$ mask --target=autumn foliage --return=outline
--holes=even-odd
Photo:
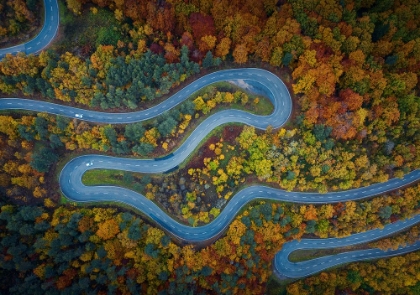
[[[198,161],[183,176],[197,188],[166,196],[167,210],[182,222],[197,226],[212,221],[240,188],[256,182],[290,191],[314,191],[322,193],[361,187],[399,177],[420,167],[420,113],[418,91],[420,60],[420,18],[418,1],[325,1],[303,0],[296,1],[176,0],[147,1],[137,0],[66,0],[65,4],[76,20],[107,10],[119,26],[108,28],[96,44],[71,48],[60,45],[37,55],[8,55],[0,61],[0,89],[2,96],[22,96],[89,108],[127,111],[147,108],[204,68],[231,66],[262,65],[280,73],[290,90],[299,113],[294,113],[287,128],[259,130],[249,126],[237,127],[229,140],[221,136],[197,152]],[[419,185],[362,201],[315,205],[256,202],[244,208],[217,241],[201,248],[177,244],[163,231],[126,212],[121,214],[112,208],[57,206],[60,196],[56,191],[56,165],[60,157],[72,152],[98,152],[116,156],[157,157],[171,152],[201,119],[216,109],[235,105],[250,109],[258,105],[259,98],[251,99],[249,93],[212,88],[151,122],[112,126],[41,114],[1,114],[0,120],[0,293],[60,293],[79,294],[91,289],[100,294],[155,294],[161,291],[171,294],[261,294],[270,293],[273,257],[286,241],[307,236],[314,238],[341,237],[378,227],[419,213]],[[402,256],[365,263],[355,263],[287,284],[286,294],[420,294],[419,251]],[[0,1],[0,40],[21,33],[35,22],[34,1]],[[418,226],[404,233],[378,241],[366,246],[392,249],[418,240]],[[146,197],[154,201],[161,188],[155,180],[142,188]],[[211,207],[204,200],[210,196],[215,199]]]
[[[109,219],[111,220],[107,220],[100,224],[96,233],[97,236],[104,240],[108,240],[114,237],[115,237],[115,235],[119,233],[119,228],[118,223],[113,219]]]

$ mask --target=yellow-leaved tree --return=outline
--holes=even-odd
[[[105,240],[106,240],[110,239],[114,237],[120,232],[118,223],[113,219],[109,219],[99,224],[98,229],[96,232],[96,235],[101,238]]]

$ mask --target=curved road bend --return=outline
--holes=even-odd
[[[387,182],[353,190],[323,194],[287,192],[262,186],[251,186],[236,194],[217,218],[209,224],[196,228],[183,225],[173,220],[152,202],[140,194],[119,187],[107,186],[90,187],[82,185],[81,178],[86,169],[118,169],[138,172],[153,173],[167,171],[179,164],[190,154],[209,131],[222,124],[233,122],[248,124],[260,129],[265,129],[270,125],[277,129],[286,122],[291,113],[291,101],[289,93],[281,80],[269,72],[259,69],[241,69],[216,72],[200,78],[157,106],[144,111],[129,113],[104,113],[85,110],[44,102],[15,98],[0,99],[0,110],[15,109],[29,110],[71,117],[82,115],[84,120],[110,124],[129,123],[146,120],[157,116],[174,107],[195,91],[214,82],[229,80],[251,81],[261,85],[260,90],[273,102],[275,110],[270,116],[259,116],[236,110],[222,111],[207,118],[191,135],[173,155],[162,160],[143,159],[139,160],[116,158],[97,155],[79,157],[67,163],[60,175],[60,182],[63,193],[72,200],[81,202],[92,201],[118,201],[138,208],[168,231],[182,239],[189,242],[198,242],[207,240],[217,235],[227,227],[241,207],[255,199],[261,198],[291,202],[319,204],[357,200],[380,194],[412,183],[420,179],[419,170],[414,171],[401,179],[393,179]],[[403,225],[409,226],[418,222],[419,215],[409,220],[396,222],[382,230],[375,230],[340,239],[327,239],[294,241],[285,244],[283,250],[276,254],[273,271],[280,277],[298,278],[315,273],[332,266],[353,261],[398,255],[419,249],[420,243],[393,251],[384,252],[376,249],[357,251],[319,258],[305,262],[291,263],[287,257],[293,250],[302,249],[326,248],[327,244],[342,245],[346,243],[364,242],[380,238],[402,229]],[[59,22],[59,13],[57,0],[44,0],[45,20],[41,33],[27,43],[0,50],[0,59],[8,53],[15,54],[19,52],[38,53],[50,43],[57,33]]]
[[[386,183],[380,183],[382,189],[377,188],[373,190],[362,188],[340,192],[336,192],[324,194],[302,193],[289,192],[264,186],[255,185],[243,189],[233,196],[219,215],[214,221],[206,225],[198,227],[192,227],[180,224],[171,218],[154,203],[138,193],[124,188],[113,186],[87,186],[82,183],[82,176],[87,170],[96,169],[111,169],[145,173],[159,173],[167,171],[183,162],[190,153],[183,150],[193,151],[196,146],[190,146],[190,136],[172,156],[163,160],[147,159],[118,158],[99,155],[88,155],[75,158],[67,163],[60,174],[60,184],[62,192],[70,199],[79,202],[112,201],[121,202],[137,208],[181,239],[190,242],[201,242],[211,239],[227,227],[240,209],[248,203],[257,199],[268,199],[278,201],[313,204],[333,203],[366,198],[383,193],[414,182],[420,178],[420,170],[413,171],[403,179],[393,179]]]
[[[274,105],[274,109],[273,113],[267,116],[261,116],[238,110],[227,110],[221,111],[207,118],[197,129],[200,133],[208,134],[207,130],[217,127],[216,121],[219,125],[234,122],[248,124],[260,129],[265,129],[270,125],[275,128],[282,126],[290,116],[292,104],[289,92],[283,82],[271,72],[262,69],[252,68],[234,69],[218,71],[204,76],[196,80],[161,103],[146,110],[126,113],[107,113],[81,109],[45,102],[26,99],[14,98],[5,98],[0,100],[0,109],[15,109],[30,110],[38,112],[45,112],[75,118],[76,114],[81,115],[83,120],[100,123],[113,124],[122,124],[131,123],[148,120],[162,114],[185,100],[194,92],[212,83],[229,80],[252,81],[254,88],[258,87],[258,91],[268,97]]]
[[[392,179],[384,183],[380,183],[361,188],[339,192],[331,192],[326,194],[289,192],[262,186],[253,186],[243,189],[235,195],[220,214],[212,223],[195,228],[180,224],[171,218],[155,204],[138,193],[122,188],[110,186],[86,186],[81,182],[81,178],[85,171],[92,169],[115,169],[146,173],[159,173],[167,171],[183,162],[188,155],[192,153],[202,139],[215,127],[232,121],[241,122],[261,128],[270,125],[278,126],[283,123],[277,119],[287,120],[291,109],[290,97],[283,83],[278,88],[263,80],[257,80],[266,89],[274,88],[274,90],[265,92],[273,102],[276,116],[257,116],[234,110],[224,111],[211,116],[201,123],[177,150],[163,159],[141,159],[117,158],[98,155],[93,155],[78,157],[69,162],[63,169],[60,176],[60,183],[63,193],[72,200],[81,202],[92,201],[118,201],[132,206],[140,210],[178,238],[188,242],[200,242],[212,239],[226,229],[238,211],[249,202],[256,199],[267,199],[292,202],[317,204],[343,202],[350,200],[358,200],[380,194],[414,183],[420,179],[420,170],[416,170],[408,174],[402,179]],[[384,253],[372,252],[353,252],[351,256],[345,257],[337,256],[334,261],[322,261],[310,270],[305,267],[305,271],[313,273],[338,264],[356,260],[364,256],[372,258],[400,254],[419,249],[414,245],[391,252]],[[195,90],[205,86],[202,82],[219,81],[226,77],[235,78],[230,74],[240,73],[242,78],[251,79],[267,73],[264,71],[253,69],[223,71],[211,74],[200,79],[198,86],[193,83],[182,90],[181,93],[187,95]],[[390,233],[379,230],[373,236],[355,235],[354,239],[365,243],[371,239],[378,239]],[[168,99],[168,109],[179,103],[179,92],[172,97]],[[130,119],[127,115],[113,114],[108,119],[125,120]],[[300,270],[300,266],[288,265],[288,270],[280,269],[275,272],[288,273],[291,269]],[[154,108],[153,114],[160,114],[165,106],[165,102]],[[143,111],[136,114],[136,119],[151,116]],[[252,117],[262,118],[254,123]],[[327,242],[333,244],[337,240],[331,239]],[[319,245],[325,246],[323,240],[319,240]],[[103,115],[99,113],[91,114],[84,115]],[[244,116],[245,122],[240,120]],[[298,276],[297,270],[294,276]],[[285,91],[275,91],[280,89]]]
[[[355,245],[370,242],[397,233],[410,227],[420,222],[420,214],[416,216],[387,225],[382,229],[375,229],[341,238],[315,239],[303,239],[299,241],[295,240],[284,244],[282,249],[275,256],[273,264],[273,270],[279,278],[286,279],[296,279],[308,276],[320,272],[324,269],[343,264],[357,261],[368,260],[390,257],[407,253],[420,249],[420,241],[405,247],[400,247],[396,250],[391,250],[385,251],[375,248],[345,252],[339,254],[326,256],[299,262],[290,262],[289,255],[296,250],[329,249]]]
[[[168,231],[182,240],[193,243],[209,240],[222,232],[230,223],[242,206],[255,199],[272,199],[272,200],[314,204],[325,203],[343,202],[349,200],[357,200],[380,194],[412,183],[420,179],[420,170],[416,170],[407,175],[402,179],[392,179],[387,182],[372,185],[368,187],[339,192],[333,192],[325,194],[288,192],[263,186],[253,186],[243,189],[235,195],[216,219],[209,224],[195,228],[181,224],[172,219],[154,203],[140,194],[127,189],[111,186],[86,186],[81,182],[81,178],[85,171],[92,169],[115,169],[147,173],[158,173],[167,171],[180,164],[196,147],[203,138],[215,127],[228,122],[241,122],[263,129],[270,125],[277,127],[281,126],[289,117],[291,109],[291,101],[289,93],[283,83],[274,75],[264,70],[254,69],[239,69],[222,71],[210,74],[199,79],[172,96],[168,100],[149,110],[134,113],[120,114],[110,114],[81,110],[49,103],[22,99],[0,99],[0,109],[27,109],[35,111],[43,111],[64,116],[73,117],[77,113],[83,114],[83,119],[93,121],[97,120],[104,123],[116,123],[133,122],[139,120],[145,120],[162,113],[178,104],[191,93],[213,82],[238,78],[248,81],[255,79],[260,85],[260,89],[272,100],[275,108],[273,114],[266,116],[259,116],[236,110],[228,110],[220,112],[209,117],[201,123],[177,150],[163,159],[137,159],[109,157],[100,155],[87,155],[76,158],[67,163],[60,175],[60,183],[63,193],[69,198],[77,202],[106,201],[118,201],[132,206],[142,211]],[[321,265],[325,268],[335,265],[339,262],[344,263],[352,261],[365,253],[353,252],[354,257],[327,262]],[[295,277],[302,267],[291,264],[287,269],[278,269],[275,273],[282,273],[286,270],[286,275],[290,275],[291,270],[295,268]],[[413,246],[395,251],[393,255],[400,254],[417,249]],[[390,233],[378,231],[374,238],[380,238]],[[360,238],[360,242],[367,241],[370,237]],[[319,271],[320,266],[316,265],[313,272]],[[338,239],[331,239],[327,242],[335,243]],[[319,245],[323,245],[324,241],[320,238]]]
[[[8,48],[0,49],[0,59],[4,57],[8,53],[12,54],[16,54],[19,52],[23,52],[27,54],[38,53],[49,45],[54,38],[58,30],[59,22],[59,9],[58,5],[57,0],[44,0],[44,24],[40,32],[36,37],[29,41],[25,43]]]

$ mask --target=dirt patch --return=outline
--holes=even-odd
[[[219,141],[219,137],[215,136],[212,136],[206,141],[198,151],[195,156],[191,158],[185,169],[187,170],[191,168],[202,168],[203,166],[203,162],[204,158],[209,157],[207,158],[214,156],[214,151],[210,150],[209,147],[211,144],[215,144]]]
[[[236,144],[236,140],[235,139],[239,136],[243,129],[243,126],[239,126],[233,125],[235,126],[228,126],[224,128],[222,137],[225,144],[226,143],[231,145],[235,145]]]

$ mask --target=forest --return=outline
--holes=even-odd
[[[41,13],[41,5],[42,1],[36,0],[26,0],[28,1],[20,0],[12,1],[2,0],[0,3],[0,44],[1,48],[10,46],[11,44],[16,45],[20,43],[22,38],[26,38],[29,36],[34,36],[42,21],[35,15]]]
[[[201,226],[214,220],[238,191],[252,184],[260,184],[288,191],[325,193],[363,187],[403,176],[420,167],[420,104],[418,80],[420,72],[420,4],[414,0],[265,0],[261,1],[155,0],[60,0],[60,32],[50,46],[38,54],[6,55],[0,62],[0,98],[21,97],[87,109],[117,113],[145,110],[158,104],[183,87],[204,75],[220,69],[255,67],[267,69],[282,79],[292,95],[293,112],[287,124],[278,129],[270,128],[264,131],[242,124],[223,125],[212,132],[184,164],[169,173],[149,175],[111,170],[90,170],[82,177],[86,185],[118,185],[137,191],[156,203],[172,218],[186,225]],[[0,293],[21,294],[414,294],[420,294],[420,251],[391,258],[352,263],[294,281],[280,282],[273,273],[272,260],[283,244],[294,239],[341,237],[384,226],[420,213],[420,185],[416,184],[364,200],[318,205],[297,204],[264,200],[255,201],[243,208],[220,238],[203,247],[180,243],[165,230],[133,208],[110,203],[81,204],[69,201],[60,191],[58,176],[65,163],[78,155],[93,154],[139,158],[160,158],[171,154],[205,118],[221,110],[235,108],[261,115],[269,114],[273,107],[268,99],[225,82],[211,85],[193,94],[180,105],[153,119],[138,123],[111,125],[28,111],[0,111],[0,233]],[[38,31],[42,24],[35,11],[41,7],[41,1],[0,1],[0,33],[0,47],[8,47]],[[415,226],[396,235],[360,246],[366,248],[393,249],[419,241],[419,227]],[[311,254],[299,253],[297,261],[310,258]]]

